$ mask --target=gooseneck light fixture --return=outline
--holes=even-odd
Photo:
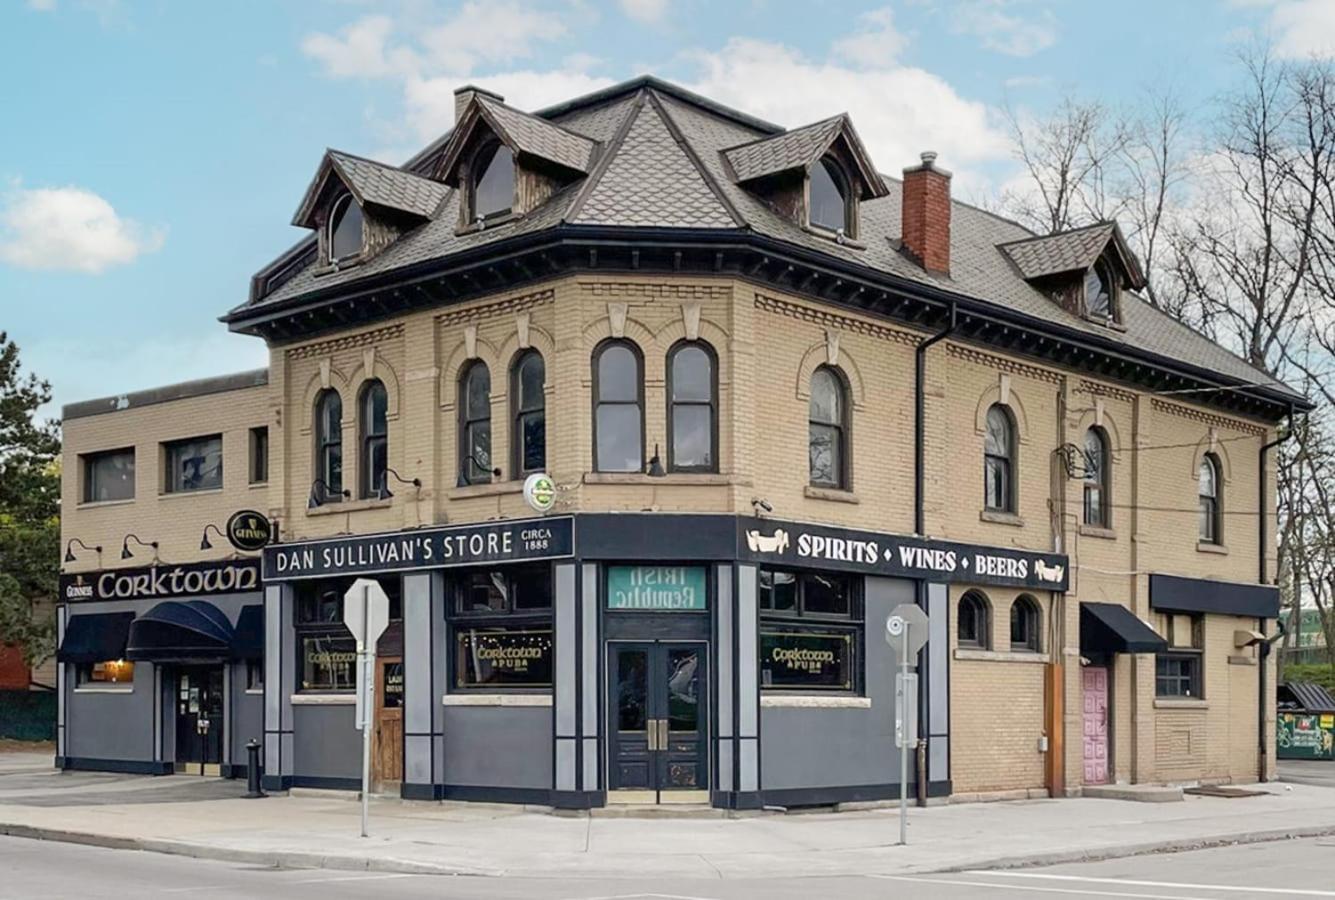
[[[308,510],[313,510],[322,506],[327,500],[328,496],[331,492],[331,488],[325,480],[316,478],[312,483],[307,506]],[[342,499],[348,499],[352,496],[349,490],[344,489],[336,492]]]
[[[73,546],[77,544],[84,551],[96,552],[100,556],[103,549],[101,545],[90,547],[79,539],[73,538],[68,541],[64,557],[64,562],[71,563],[76,561],[76,556],[73,550]]]
[[[388,486],[388,480],[391,476],[399,483],[411,485],[420,492],[422,485],[421,479],[417,477],[410,479],[405,479],[392,468],[387,467],[385,472],[381,479],[377,492],[377,500],[389,500],[394,496]]]
[[[200,547],[200,551],[211,550],[213,547],[208,536],[211,528],[219,537],[226,538],[226,534],[213,523],[208,523],[205,527],[201,538]]]
[[[124,560],[131,559],[135,554],[129,549],[129,543],[132,539],[139,546],[152,548],[155,560],[158,554],[159,545],[158,541],[144,542],[138,536],[132,533],[128,533],[123,539],[122,548],[120,558]]]
[[[464,454],[463,458],[464,462],[472,462],[479,470],[488,471],[488,466],[472,454]],[[465,487],[473,483],[467,477],[463,469],[461,469],[457,481],[457,487]],[[489,470],[489,474],[493,477],[500,478],[502,474],[502,470],[498,467],[494,467]]]

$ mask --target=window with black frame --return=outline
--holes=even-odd
[[[448,611],[450,622],[452,662],[451,689],[458,691],[486,690],[545,691],[552,687],[554,658],[552,617],[553,599],[552,569],[548,564],[537,564],[488,569],[460,570],[451,577]]]
[[[863,679],[860,660],[863,641],[863,604],[859,589],[860,579],[844,574],[761,569],[758,573],[758,601],[760,609],[760,661],[762,690],[861,693]]]
[[[355,579],[348,577],[301,582],[295,587],[296,599],[294,622],[298,668],[298,691],[312,693],[350,692],[356,689],[356,642],[344,623],[344,597]],[[401,581],[396,575],[377,579],[389,598],[389,617],[391,621],[402,618]]]
[[[1199,614],[1164,614],[1163,631],[1169,650],[1156,654],[1156,698],[1203,699],[1204,617]]]

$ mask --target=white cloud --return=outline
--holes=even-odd
[[[1050,10],[1043,10],[1030,19],[1013,12],[1020,4],[1012,0],[969,0],[951,8],[951,28],[955,33],[966,34],[979,38],[983,46],[1004,54],[1021,57],[1031,56],[1055,43],[1057,39],[1056,19]]]
[[[485,87],[502,95],[508,104],[520,109],[531,110],[554,104],[613,84],[613,79],[577,71],[539,71],[533,70],[490,74],[480,80]],[[404,85],[404,99],[408,123],[420,139],[429,140],[437,137],[451,126],[454,113],[454,91],[464,83],[462,76],[446,75],[429,78],[411,78]]]
[[[56,0],[27,0],[27,5],[29,9],[36,11],[45,12],[54,10],[56,6]]]
[[[1281,56],[1293,58],[1305,58],[1316,55],[1335,55],[1335,3],[1330,0],[1285,0],[1274,4],[1269,20],[1269,26],[1275,45],[1276,52]]]
[[[428,29],[422,34],[421,42],[428,52],[427,61],[431,67],[446,71],[471,72],[478,63],[507,63],[532,56],[537,43],[561,39],[566,33],[565,24],[559,15],[521,5],[510,0],[497,0],[497,2],[469,2],[464,4],[456,16],[438,26]]]
[[[394,22],[387,16],[367,16],[343,28],[337,36],[321,33],[309,34],[301,43],[302,52],[322,63],[326,74],[335,78],[381,78],[413,71],[420,65],[416,57],[408,48],[387,48],[387,42],[394,28]]]
[[[859,17],[861,26],[859,32],[844,37],[835,42],[833,49],[834,55],[845,58],[858,65],[869,67],[882,67],[893,63],[907,44],[907,38],[895,29],[892,8],[886,7],[864,13]]]
[[[637,21],[647,24],[657,24],[664,20],[669,5],[667,0],[619,0],[621,8],[625,15]]]
[[[110,203],[95,193],[75,186],[56,188],[14,189],[0,212],[0,260],[19,268],[76,271],[95,274],[117,265],[127,264],[143,254],[159,250],[165,238],[165,229],[146,227],[118,215]]]

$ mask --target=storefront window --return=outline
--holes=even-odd
[[[125,660],[110,660],[106,661],[82,664],[76,667],[76,686],[96,685],[129,684],[133,682],[135,663]]]
[[[863,641],[862,608],[856,577],[838,574],[761,569],[758,574],[760,621],[760,656],[762,688],[769,690],[830,691],[857,692],[861,690],[860,650]]]
[[[356,685],[356,662],[357,658],[355,641],[345,628],[342,632],[317,635],[302,635],[299,640],[301,675],[300,690],[316,692],[353,691]]]
[[[356,643],[343,621],[344,597],[355,579],[348,577],[297,583],[294,622],[297,638],[297,650],[301,676],[299,690],[310,692],[354,691],[356,683]],[[389,598],[389,618],[394,621],[402,618],[401,581],[397,575],[377,579]]]
[[[459,690],[480,689],[549,689],[552,684],[553,648],[552,612],[552,571],[549,565],[530,565],[460,571],[451,580],[450,614],[453,648],[452,688]]]

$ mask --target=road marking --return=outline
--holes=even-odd
[[[1335,897],[1335,891],[1326,891],[1313,889],[1257,887],[1229,885],[1218,885],[1091,877],[1041,873],[1002,871],[985,872],[988,877],[1000,876],[1010,878],[1055,880],[1161,888],[1175,888],[1205,890],[1224,892],[1240,892],[1295,896],[1328,897]]]
[[[936,878],[884,875],[873,874],[868,877],[886,880],[902,881],[926,884],[939,884],[1018,891],[1028,894],[1037,893],[1050,893],[1071,896],[1093,896],[1104,897],[1137,898],[1141,900],[1209,900],[1198,895],[1156,894],[1090,890],[1073,888],[1043,887],[995,882],[957,880]]]
[[[635,893],[589,897],[581,895],[570,900],[717,900],[717,898],[702,897],[682,895],[671,895],[652,893],[637,892]]]

